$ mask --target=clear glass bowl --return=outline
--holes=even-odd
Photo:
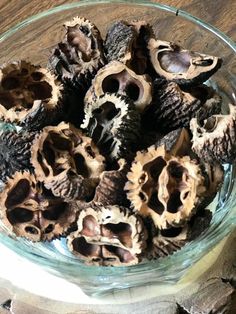
[[[46,65],[51,48],[62,38],[62,24],[76,15],[87,17],[99,28],[104,36],[108,25],[119,19],[129,20],[134,19],[143,19],[153,25],[156,35],[161,39],[175,42],[189,49],[222,57],[224,61],[222,68],[213,76],[209,84],[214,85],[222,95],[224,102],[236,103],[234,86],[236,76],[235,43],[216,29],[200,20],[180,10],[166,6],[144,1],[80,1],[82,2],[60,6],[32,17],[9,30],[0,37],[0,63],[6,62],[10,60],[25,59],[35,63]],[[236,199],[234,195],[236,191],[235,174],[236,169],[234,165],[225,165],[224,183],[214,202],[210,206],[213,212],[213,217],[210,227],[199,237],[171,256],[154,261],[128,267],[103,267],[87,266],[73,257],[66,248],[65,240],[56,240],[51,243],[32,243],[26,240],[7,236],[7,232],[4,227],[0,225],[0,241],[12,250],[47,269],[48,271],[77,284],[88,294],[97,295],[113,289],[121,289],[129,287],[161,282],[177,282],[189,268],[211,250],[215,245],[235,228],[236,218]]]

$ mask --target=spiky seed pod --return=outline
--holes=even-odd
[[[121,207],[115,205],[111,206],[105,206],[93,204],[80,211],[77,222],[78,229],[67,237],[68,242],[68,246],[72,253],[81,259],[87,264],[110,266],[135,265],[140,261],[142,252],[143,252],[146,246],[147,233],[140,217],[132,212],[127,208]]]
[[[35,66],[25,61],[6,63],[0,67],[0,119],[4,121],[16,123],[30,130],[38,130],[46,125],[57,123],[61,115],[62,106],[61,101],[61,97],[62,87],[56,79],[57,78],[47,70],[39,66]]]
[[[3,190],[0,194],[0,216],[4,225],[8,228],[9,232],[13,232],[17,236],[24,237],[32,241],[49,241],[64,234],[70,226],[75,220],[77,207],[75,203],[68,203],[61,199],[54,196],[48,191],[45,190],[42,185],[37,183],[35,176],[25,171],[23,172],[16,172],[12,178],[7,180]]]
[[[102,153],[107,155],[112,159],[125,158],[135,151],[137,140],[138,142],[140,131],[140,114],[135,110],[135,106],[129,98],[116,94],[108,94],[108,93],[87,104],[85,108],[85,118],[81,127],[86,130],[90,137],[91,137]]]
[[[187,86],[198,84],[202,83],[208,79],[221,67],[222,61],[220,58],[200,53],[187,50],[181,47],[174,43],[165,41],[157,40],[152,37],[149,41],[148,46],[150,58],[152,65],[155,70],[157,75],[171,81],[174,81],[180,85]]]

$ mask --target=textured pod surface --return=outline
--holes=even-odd
[[[57,121],[61,114],[61,93],[62,87],[53,75],[47,70],[39,66],[35,66],[25,61],[20,61],[2,65],[0,69],[0,119],[6,121],[14,122],[24,126],[31,130],[38,129],[46,125],[54,123]]]
[[[203,119],[215,113],[219,113],[221,109],[221,97],[212,89],[204,85],[193,88],[185,92],[174,82],[169,82],[162,80],[156,80],[153,85],[153,90],[154,92],[152,104],[146,114],[146,119],[145,123],[150,127],[154,128],[158,128],[158,130],[168,131],[182,127],[189,127],[189,123],[192,118],[198,115]]]
[[[183,49],[183,48],[173,43],[165,41],[156,40],[152,37],[149,41],[148,46],[151,62],[158,76],[164,77],[168,80],[172,80],[181,85],[189,85],[200,84],[207,80],[211,76],[219,69],[222,63],[221,59],[217,57],[204,54]]]
[[[141,253],[142,253],[146,246],[146,242],[147,234],[141,219],[127,208],[115,206],[101,206],[93,204],[80,212],[77,223],[78,226],[78,230],[72,233],[67,237],[69,249],[77,256],[83,260],[88,264],[111,266],[133,265],[139,262]]]
[[[95,146],[90,138],[83,135],[81,131],[73,127],[72,125],[62,122],[57,126],[44,128],[40,134],[36,138],[33,144],[33,148],[31,162],[34,168],[36,176],[39,181],[44,182],[45,186],[50,187],[57,196],[65,197],[69,199],[84,198],[86,193],[90,188],[88,188],[88,182],[91,184],[91,193],[97,180],[104,169],[104,157],[100,155],[98,150]],[[65,185],[68,181],[68,190],[65,190]],[[83,186],[76,187],[77,183],[81,183]],[[92,179],[89,181],[86,179]]]
[[[30,162],[31,154],[32,143],[36,133],[22,132],[17,133],[17,132],[13,130],[5,130],[0,133],[0,179],[4,181],[8,177],[13,175],[16,171],[27,170],[32,170],[32,166]]]
[[[59,77],[63,82],[72,81],[76,84],[90,84],[91,78],[104,63],[103,50],[103,44],[100,33],[96,26],[86,19],[81,17],[76,17],[72,20],[65,23],[66,34],[62,42],[58,43],[57,47],[55,48],[49,61],[50,67]]]
[[[211,211],[207,210],[202,210],[197,212],[185,226],[181,227],[174,227],[167,229],[158,230],[156,235],[152,239],[149,248],[147,252],[147,258],[150,259],[168,256],[168,255],[172,254],[176,251],[180,250],[185,244],[191,241],[196,238],[209,227],[212,217]]]
[[[129,206],[129,203],[127,199],[126,193],[124,190],[125,183],[127,182],[127,177],[126,177],[129,167],[124,159],[120,159],[118,162],[120,168],[116,170],[105,171],[101,174],[99,183],[96,189],[94,200],[96,203],[100,203],[104,205],[110,205]]]
[[[86,94],[85,99],[84,98],[85,103],[89,103],[98,97],[106,93],[117,93],[129,97],[134,103],[134,104],[139,111],[143,111],[151,102],[152,98],[152,88],[150,78],[146,75],[138,75],[124,64],[118,61],[112,61],[101,69],[98,72],[92,82],[92,85]]]
[[[49,241],[64,234],[70,226],[75,220],[75,211],[76,205],[72,203],[67,203],[63,200],[54,196],[48,191],[44,189],[42,185],[37,183],[35,177],[27,172],[16,172],[12,179],[8,179],[4,188],[0,195],[0,204],[1,208],[0,215],[2,221],[7,228],[18,236],[26,238],[33,241]]]
[[[200,158],[208,162],[212,162],[229,163],[233,162],[236,157],[236,111],[235,106],[229,104],[229,113],[224,115],[222,114],[212,116],[200,123],[197,118],[193,118],[190,123],[190,128],[193,134],[192,141],[192,148]]]
[[[152,29],[149,24],[144,21],[134,21],[130,22],[122,21],[117,21],[111,25],[108,29],[106,37],[104,44],[104,48],[108,62],[115,60],[119,61],[125,64],[132,69],[135,73],[140,74],[145,74],[147,67],[147,62],[148,56],[147,43],[153,33]]]
[[[135,109],[135,107],[130,99],[121,95],[111,94],[105,94],[92,102],[87,104],[85,108],[85,118],[81,127],[84,128],[103,154],[107,155],[112,159],[117,159],[128,156],[131,152],[135,150],[140,133],[140,114]]]
[[[189,156],[179,157],[173,156],[165,150],[164,146],[157,147],[153,145],[146,151],[138,152],[132,165],[131,170],[127,175],[128,181],[125,187],[127,191],[127,195],[135,211],[139,212],[143,216],[151,216],[156,226],[161,229],[169,228],[171,226],[182,226],[188,221],[195,212],[201,196],[205,191],[204,180],[201,169],[195,160],[191,160]]]

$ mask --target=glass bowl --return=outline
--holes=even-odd
[[[108,26],[113,22],[120,19],[128,20],[135,19],[143,19],[153,25],[156,35],[161,39],[175,42],[189,49],[222,57],[224,61],[222,67],[212,78],[208,83],[214,86],[221,93],[224,103],[230,102],[236,104],[234,87],[236,74],[235,52],[236,48],[234,42],[212,26],[180,10],[167,6],[145,1],[81,1],[79,2],[56,7],[32,17],[14,27],[0,36],[0,63],[6,62],[10,60],[25,59],[45,66],[52,47],[61,39],[63,31],[62,24],[76,15],[87,17],[97,26],[104,35]],[[87,294],[98,295],[113,289],[121,289],[155,283],[176,282],[181,279],[188,269],[205,255],[235,228],[236,218],[236,200],[235,165],[224,165],[225,173],[223,186],[210,207],[213,212],[213,218],[209,228],[195,240],[189,243],[179,251],[170,256],[158,260],[127,267],[107,267],[87,266],[73,257],[66,248],[65,240],[55,240],[50,243],[32,243],[26,240],[8,236],[4,226],[0,225],[0,241],[5,245],[22,256],[40,265],[50,272],[79,285]]]

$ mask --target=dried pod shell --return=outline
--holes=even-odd
[[[67,237],[69,250],[88,264],[108,266],[112,266],[133,265],[139,262],[141,253],[142,253],[146,246],[146,240],[147,234],[141,219],[127,208],[115,206],[100,206],[93,204],[80,212],[77,223],[78,227],[78,230],[72,233]]]
[[[204,179],[201,169],[195,160],[191,160],[189,156],[179,157],[173,156],[165,150],[164,145],[159,147],[153,145],[143,152],[138,152],[132,164],[131,171],[127,174],[128,181],[124,187],[127,191],[127,195],[135,211],[139,212],[141,216],[151,216],[156,226],[161,229],[165,229],[171,226],[182,226],[188,221],[195,212],[201,196],[205,192]]]
[[[209,162],[229,163],[233,162],[236,157],[236,128],[235,124],[236,118],[236,111],[235,106],[229,104],[229,113],[224,115],[222,114],[218,115],[214,115],[203,121],[203,125],[199,124],[198,118],[193,118],[190,122],[190,128],[193,134],[192,141],[192,148],[195,153],[203,160]]]
[[[100,33],[96,26],[86,19],[82,17],[76,17],[72,20],[67,22],[64,25],[66,29],[66,34],[63,40],[55,48],[49,61],[49,66],[59,77],[63,82],[72,81],[73,84],[81,86],[81,84],[89,85],[92,77],[100,67],[104,64],[103,49],[103,44]]]
[[[105,94],[98,98],[91,103],[86,105],[85,110],[85,118],[81,127],[87,130],[88,135],[91,137],[102,153],[107,155],[112,159],[117,159],[125,157],[135,150],[137,141],[138,141],[140,129],[140,114],[135,109],[134,105],[127,97],[114,94]]]
[[[72,125],[62,122],[57,126],[44,128],[34,141],[31,162],[34,168],[37,179],[45,184],[46,187],[50,187],[57,197],[58,196],[65,197],[69,199],[84,198],[86,193],[85,192],[91,191],[87,197],[89,197],[95,187],[97,181],[105,166],[104,163],[105,160],[93,143],[91,139],[83,135],[81,131],[73,127]],[[79,182],[83,185],[82,186],[76,187]],[[65,186],[68,182],[67,190],[65,190]],[[87,187],[89,183],[91,186]]]
[[[124,191],[124,187],[127,180],[126,176],[129,168],[125,160],[121,158],[118,162],[119,166],[119,169],[115,170],[104,171],[101,175],[99,184],[96,188],[96,190],[94,198],[94,202],[103,204],[104,206],[109,205],[129,206],[129,203],[127,199],[126,192]]]
[[[0,67],[0,119],[6,121],[14,122],[33,130],[37,130],[46,125],[54,123],[57,121],[61,114],[61,93],[62,87],[53,75],[47,70],[39,66],[35,66],[25,61],[19,61],[5,64]]]
[[[1,146],[0,155],[0,179],[5,181],[7,177],[12,176],[16,171],[27,170],[32,170],[32,166],[30,162],[31,154],[31,148],[33,140],[36,134],[32,132],[30,133],[25,131],[17,133],[16,131],[12,130],[5,130],[0,133],[0,148]]]
[[[36,178],[31,174],[27,172],[16,172],[12,179],[8,179],[4,188],[0,195],[0,215],[4,225],[18,236],[26,238],[33,241],[49,241],[64,234],[70,226],[75,220],[75,204],[71,203],[70,204],[59,198],[57,198],[47,191],[46,193],[42,186],[36,182]]]
[[[169,82],[161,80],[155,80],[153,87],[154,92],[152,104],[146,114],[146,119],[145,123],[152,128],[158,128],[158,130],[168,131],[182,127],[189,127],[189,123],[192,117],[199,115],[203,118],[207,117],[214,113],[219,113],[221,109],[221,98],[213,89],[203,85],[193,88],[187,92],[183,91],[175,82]]]
[[[145,73],[147,66],[147,42],[151,36],[152,30],[149,24],[144,21],[134,21],[130,22],[122,21],[117,21],[111,25],[108,29],[106,37],[104,44],[104,48],[107,60],[109,62],[114,60],[119,61],[125,64],[132,69],[135,73],[140,74]]]
[[[156,40],[152,37],[149,41],[148,46],[150,57],[151,62],[156,72],[159,76],[163,77],[168,80],[174,81],[181,85],[191,85],[203,83],[219,69],[222,63],[221,59],[217,57],[190,51],[186,50],[179,46],[173,43],[165,41]]]
[[[112,61],[101,69],[98,72],[92,82],[92,85],[86,94],[85,99],[84,98],[85,103],[91,103],[95,99],[106,93],[116,93],[127,96],[132,100],[133,100],[134,104],[139,111],[143,111],[151,102],[152,98],[152,91],[151,82],[149,77],[145,75],[138,75],[130,69],[124,64],[120,62],[116,61]]]
[[[202,210],[197,212],[185,226],[181,227],[171,227],[173,228],[159,230],[157,235],[152,238],[151,243],[147,251],[147,258],[150,259],[164,257],[174,253],[176,251],[180,250],[186,243],[191,241],[196,238],[204,231],[209,227],[210,222],[212,218],[212,213],[208,210]]]

